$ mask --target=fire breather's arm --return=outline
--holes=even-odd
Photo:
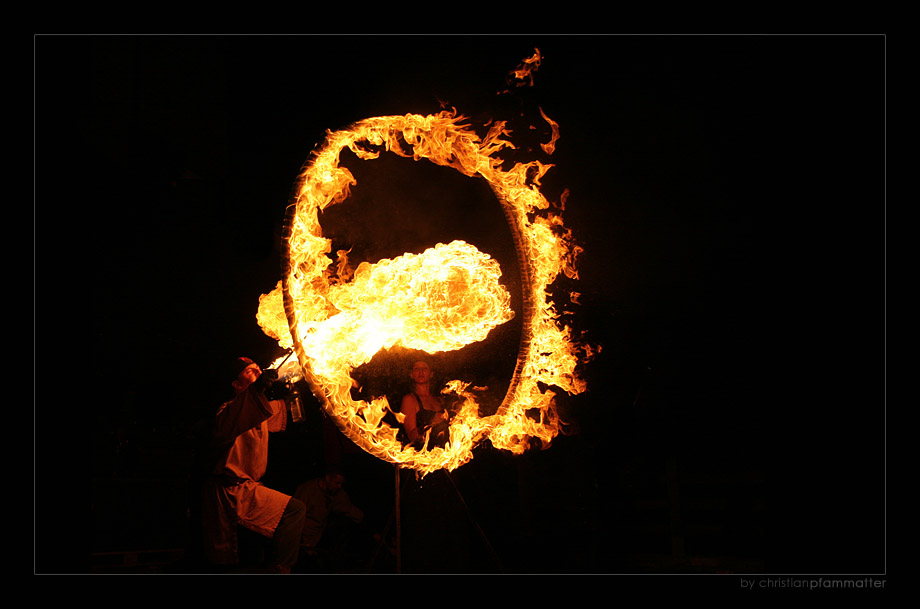
[[[223,441],[231,442],[240,434],[258,425],[273,414],[272,409],[267,400],[261,394],[250,391],[251,387],[239,394],[230,401],[221,406],[217,414],[215,424],[215,435]]]

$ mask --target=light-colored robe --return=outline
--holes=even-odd
[[[266,487],[259,482],[267,469],[269,432],[284,431],[287,423],[286,407],[284,401],[269,401],[258,391],[251,387],[220,407],[217,413],[214,439],[215,466],[203,490],[203,503],[205,550],[209,560],[215,564],[232,564],[238,561],[238,545],[236,524],[268,537],[273,535],[291,496]]]

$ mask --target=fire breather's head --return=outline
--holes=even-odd
[[[245,390],[248,386],[258,378],[261,373],[259,366],[251,359],[247,357],[238,357],[229,364],[228,375],[231,380],[232,387],[238,392]]]

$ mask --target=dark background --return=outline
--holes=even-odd
[[[182,548],[187,541],[185,501],[197,427],[226,394],[220,363],[243,352],[266,364],[279,351],[254,322],[259,298],[282,277],[278,240],[293,179],[325,133],[366,117],[455,108],[477,127],[490,119],[509,120],[523,146],[514,154],[553,162],[544,192],[553,200],[569,188],[565,219],[584,251],[579,261],[581,305],[565,318],[600,354],[584,371],[589,391],[559,402],[571,430],[548,449],[514,457],[483,446],[474,461],[453,473],[470,510],[510,573],[884,573],[885,37],[879,36],[39,36],[35,38],[35,572],[98,572],[101,553]],[[282,490],[316,473],[337,449],[358,472],[346,486],[381,523],[388,516],[393,472],[386,464],[353,453],[316,411],[312,423],[273,439],[269,480]],[[408,212],[388,235],[399,252],[399,231],[424,241],[418,229],[436,219],[438,177],[407,172],[427,188],[415,212],[431,214],[420,225]],[[544,58],[532,86],[505,94],[507,74],[538,47]],[[533,145],[548,138],[537,107],[561,125],[556,154],[546,159]],[[493,572],[495,562],[472,558],[466,572]],[[484,235],[490,220],[464,227]]]

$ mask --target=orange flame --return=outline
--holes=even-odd
[[[541,147],[547,155],[552,155],[555,150],[555,144],[559,137],[559,125],[545,114],[545,113],[541,107],[539,110],[542,117],[551,127],[551,140],[547,143],[541,145]]]
[[[551,167],[535,161],[503,170],[499,151],[514,147],[506,138],[505,123],[493,124],[483,139],[462,122],[466,119],[450,111],[433,115],[388,116],[363,120],[342,131],[331,132],[300,175],[289,212],[286,275],[273,292],[260,298],[259,324],[283,346],[292,344],[304,376],[316,396],[346,436],[373,455],[425,475],[439,468],[454,469],[472,458],[472,448],[485,439],[501,449],[521,454],[537,438],[546,447],[561,430],[552,387],[573,395],[586,389],[575,370],[578,360],[569,328],[558,325],[558,316],[548,297],[548,289],[560,273],[577,278],[574,262],[578,251],[569,232],[539,190],[540,180]],[[480,416],[474,390],[460,381],[450,381],[444,391],[459,397],[463,406],[451,421],[449,445],[426,450],[404,447],[384,418],[391,409],[385,396],[368,401],[352,399],[352,371],[382,349],[397,345],[433,352],[457,349],[486,337],[491,330],[514,317],[497,262],[462,240],[371,264],[363,263],[352,271],[341,251],[337,263],[330,260],[331,240],[324,237],[318,218],[321,210],[345,200],[356,181],[347,168],[339,167],[339,155],[346,147],[363,160],[371,160],[386,152],[451,167],[465,175],[486,179],[508,216],[524,273],[524,327],[517,368],[504,400],[494,415]]]
[[[534,72],[539,69],[542,61],[542,56],[539,49],[535,49],[533,55],[525,60],[514,70],[508,75],[508,81],[515,81],[515,87],[529,86],[533,86],[534,76]]]

